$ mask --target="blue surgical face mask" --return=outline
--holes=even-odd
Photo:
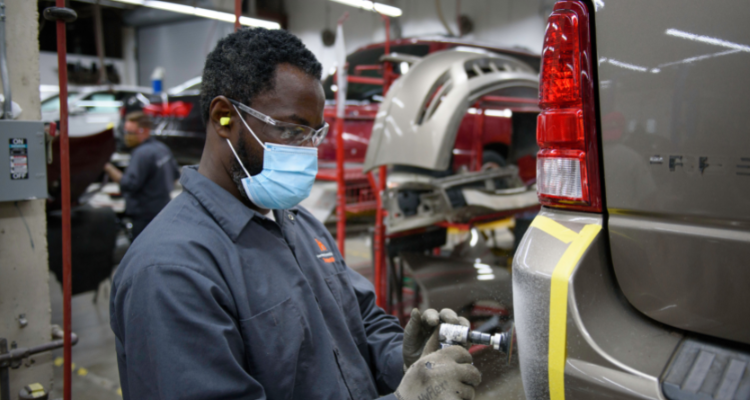
[[[244,119],[240,117],[243,123],[253,136],[264,149],[263,169],[260,174],[250,176],[228,138],[226,139],[231,149],[247,177],[240,180],[248,199],[258,206],[267,209],[286,209],[296,206],[309,195],[317,173],[317,147],[303,147],[282,145],[273,143],[262,143]],[[235,105],[236,112],[241,116],[240,112]]]

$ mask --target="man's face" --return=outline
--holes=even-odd
[[[325,102],[324,92],[320,81],[308,75],[301,70],[289,64],[281,64],[276,69],[274,89],[256,96],[248,106],[279,121],[303,125],[318,129],[324,125],[323,113]],[[258,175],[263,170],[263,148],[241,123],[237,150],[238,156],[251,175]],[[253,117],[241,112],[240,116],[245,120],[262,142],[281,143],[277,138],[267,134],[272,129],[265,129],[265,123]],[[241,181],[246,175],[237,161],[233,158],[232,167],[232,179],[238,187],[241,194],[245,196]]]
[[[139,127],[138,123],[134,121],[126,121],[124,127],[124,137],[123,137],[125,145],[130,148],[134,148],[143,142],[148,136],[148,129],[146,128]]]

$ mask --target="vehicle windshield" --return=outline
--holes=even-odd
[[[41,103],[41,111],[45,112],[46,111],[59,111],[59,95],[54,95]],[[69,102],[78,95],[78,92],[68,92],[68,102]]]
[[[119,112],[119,107],[122,106],[122,101],[118,101],[118,99],[123,97],[124,93],[94,93],[75,103],[75,105],[85,108],[87,112],[94,113],[115,113]]]
[[[382,65],[379,58],[384,54],[384,47],[378,47],[355,52],[347,57],[348,69],[347,73],[351,76],[357,76],[381,78],[383,72],[379,69],[368,69]],[[365,101],[372,100],[373,96],[382,95],[382,86],[369,84],[355,83],[348,83],[347,100]],[[390,51],[393,53],[398,53],[412,55],[421,57],[429,54],[429,45],[425,44],[414,44],[410,45],[391,46]],[[324,80],[323,84],[327,100],[334,100],[337,87],[333,82],[333,73]],[[400,73],[400,66],[393,64],[394,72]]]
[[[116,91],[112,92],[106,91],[101,92],[94,92],[72,102],[70,105],[84,109],[88,113],[119,113],[119,109],[123,105],[123,101],[129,97],[138,94],[138,92],[128,91]]]

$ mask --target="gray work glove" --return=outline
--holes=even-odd
[[[410,320],[406,326],[404,333],[403,346],[402,350],[405,370],[421,357],[432,353],[440,348],[437,328],[439,327],[440,323],[448,323],[466,326],[470,326],[469,321],[462,317],[458,317],[454,311],[449,309],[444,309],[439,313],[434,309],[429,309],[421,313],[418,309],[414,308],[411,314]]]
[[[481,374],[475,366],[471,365],[472,357],[466,349],[460,346],[452,346],[422,357],[409,368],[397,389],[395,393],[396,398],[400,400],[420,400],[424,399],[435,400],[470,400],[474,398],[475,388],[481,381]]]

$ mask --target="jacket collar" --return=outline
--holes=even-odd
[[[266,219],[267,217],[248,207],[228,192],[209,179],[198,172],[198,165],[183,167],[180,182],[184,189],[195,197],[221,227],[232,241],[236,240],[252,218]],[[284,211],[289,211],[297,214],[299,210],[296,206]]]
[[[183,168],[180,182],[184,190],[191,194],[211,215],[226,233],[232,241],[236,241],[240,234],[253,217],[259,217],[261,214],[249,208],[231,194],[197,171],[198,165]]]

